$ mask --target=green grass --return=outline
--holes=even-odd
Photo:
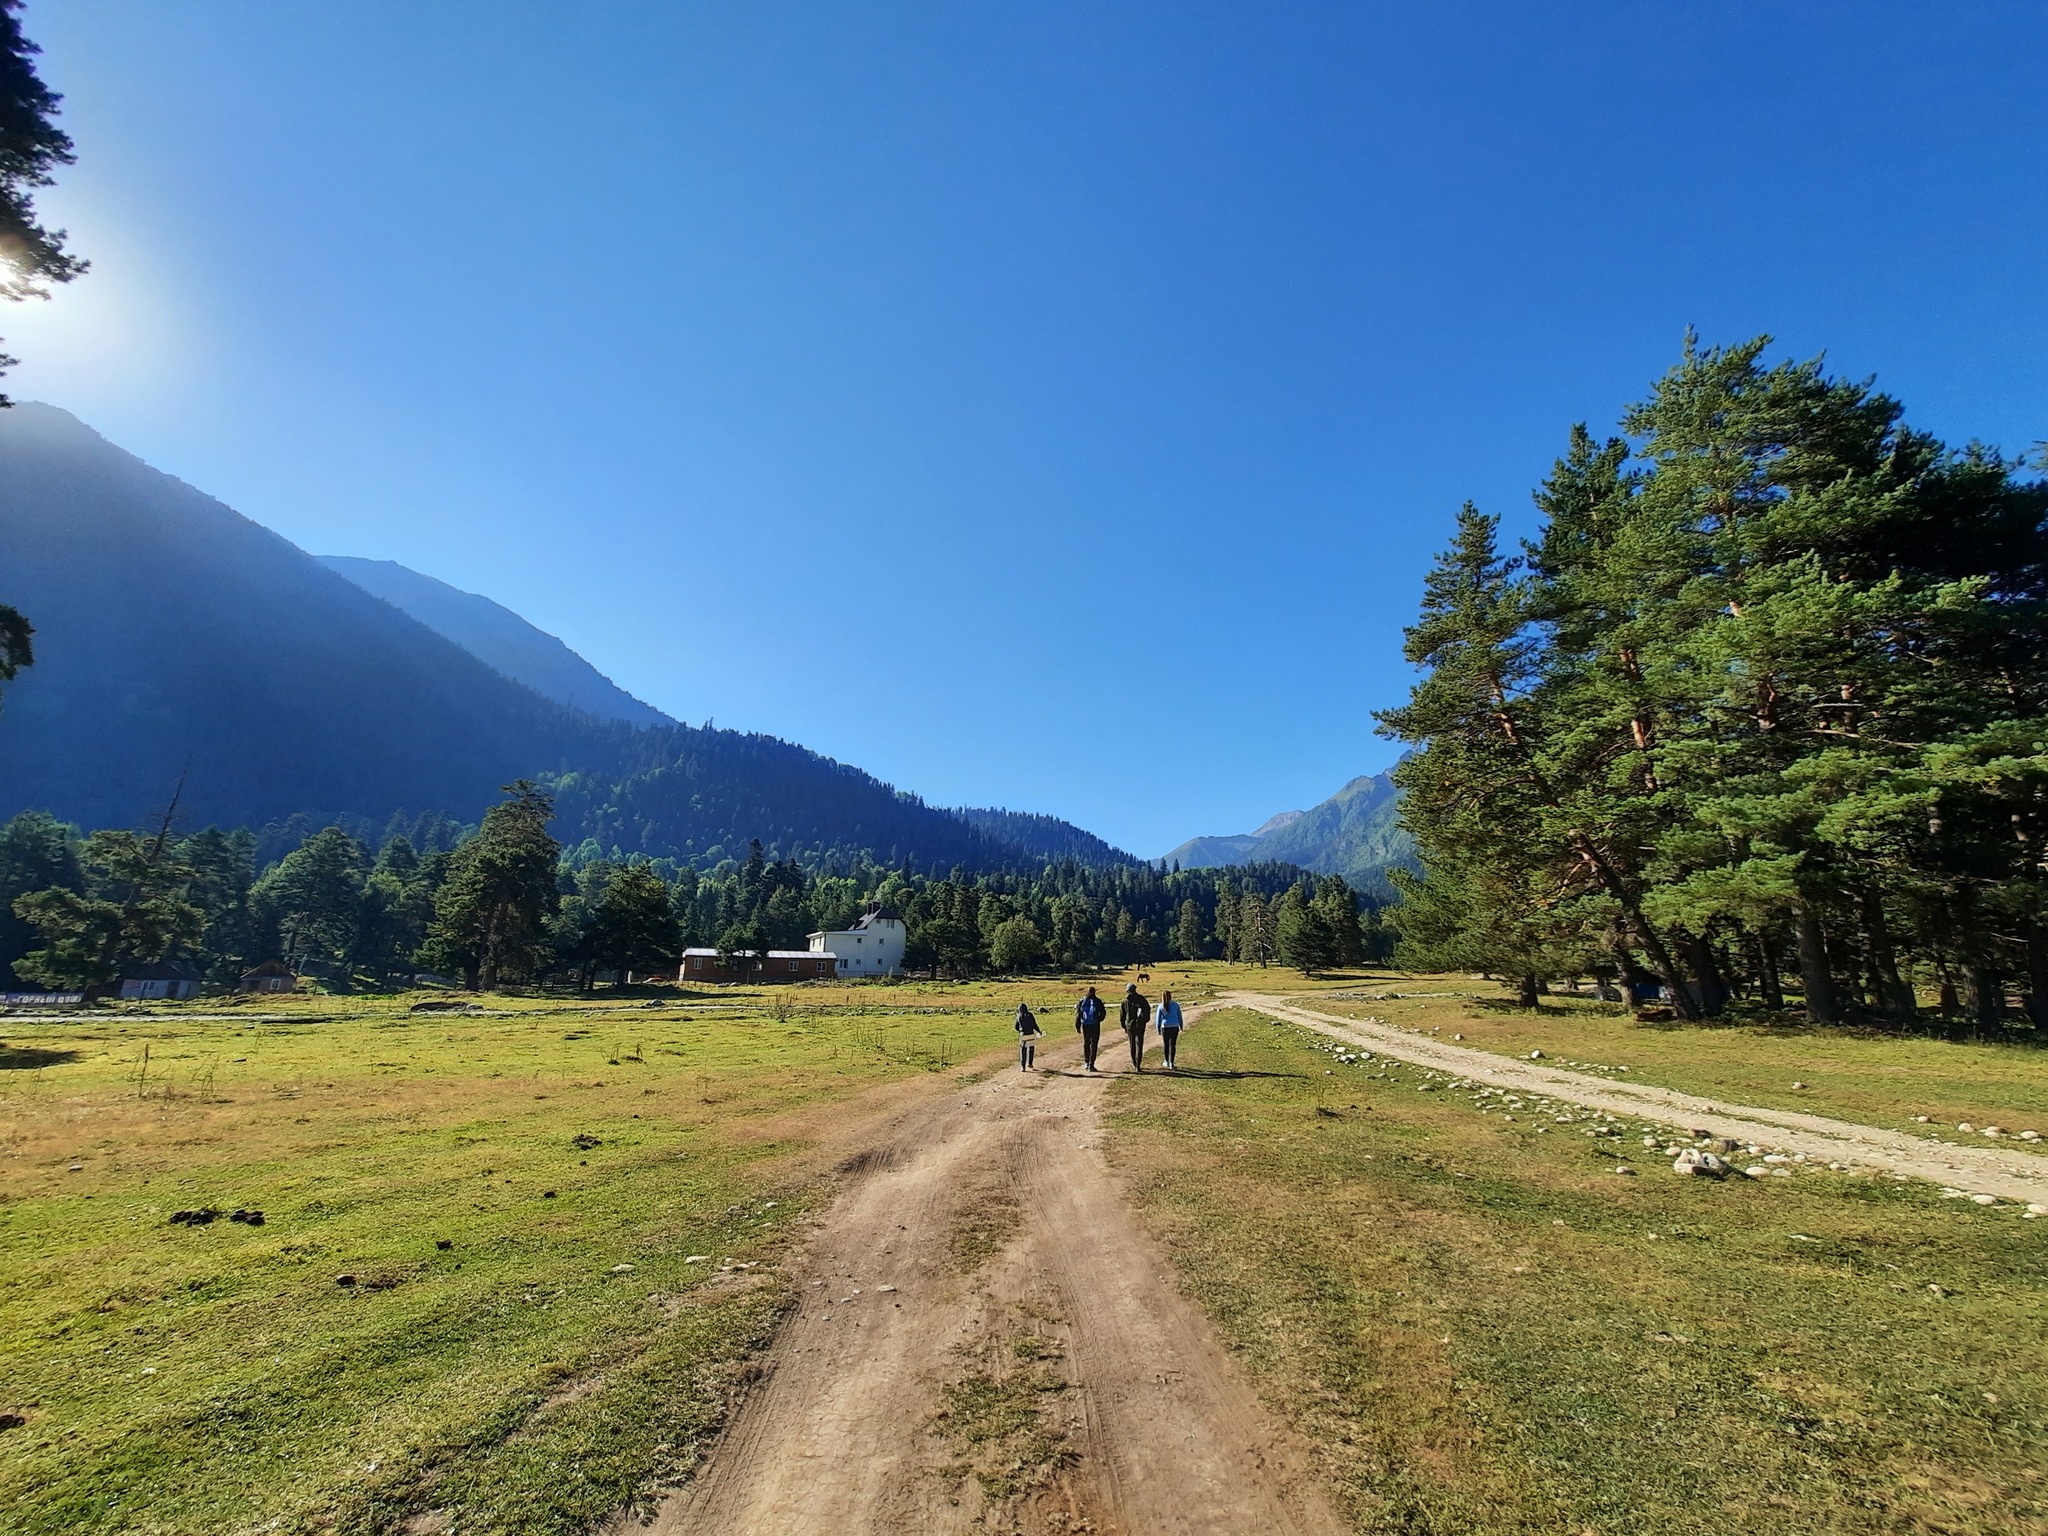
[[[1336,1069],[1305,1032],[1238,1011],[1211,1015],[1182,1044],[1185,1067],[1259,1075],[1118,1082],[1112,1155],[1167,1238],[1177,1268],[1275,1405],[1308,1433],[1359,1531],[1529,1533],[2038,1533],[2048,1528],[2048,1223],[1941,1200],[1927,1187],[1807,1171],[1790,1180],[1681,1180],[1651,1162],[1641,1178],[1621,1179],[1590,1138],[1481,1118],[1462,1095],[1419,1091],[1424,1075],[1402,1068]]]
[[[824,1172],[804,1159],[821,1117],[860,1091],[1007,1043],[1007,1005],[994,994],[810,989],[722,998],[710,1009],[487,998],[494,1016],[412,1016],[393,1000],[291,999],[280,1023],[204,1018],[204,1007],[0,1026],[0,1411],[26,1421],[0,1432],[0,1527],[9,1532],[377,1531],[434,1511],[462,1530],[579,1532],[686,1469],[785,1298],[773,1262],[824,1188]],[[171,1224],[176,1210],[262,1210],[264,1223]]]
[[[1627,1009],[1586,999],[1553,998],[1535,1013],[1502,1007],[1499,990],[1473,978],[1388,978],[1346,990],[1465,994],[1456,996],[1300,999],[1303,1005],[1354,1017],[1375,1017],[1394,1026],[1436,1031],[1441,1040],[1462,1033],[1462,1044],[1517,1057],[1542,1048],[1555,1066],[1580,1062],[1629,1067],[1626,1079],[1758,1106],[1826,1115],[1955,1141],[2048,1153],[2048,1140],[2028,1144],[2011,1135],[1996,1143],[1956,1131],[1957,1124],[1996,1125],[2011,1133],[2034,1128],[2048,1138],[2048,1051],[2031,1045],[1956,1042],[1854,1029],[1741,1023],[1691,1025],[1638,1023]]]

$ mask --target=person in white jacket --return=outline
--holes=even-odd
[[[1182,1009],[1170,991],[1165,991],[1157,1011],[1155,1020],[1161,1038],[1163,1059],[1166,1071],[1176,1071],[1177,1044],[1183,1025]]]

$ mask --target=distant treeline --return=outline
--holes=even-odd
[[[270,959],[342,985],[385,985],[428,970],[475,986],[667,969],[687,945],[731,951],[804,947],[809,932],[848,926],[876,902],[896,907],[908,923],[908,966],[952,975],[1129,965],[1174,956],[1288,963],[1313,972],[1363,961],[1391,943],[1376,913],[1341,880],[1278,864],[1183,872],[1140,863],[1095,867],[1062,858],[1030,871],[932,873],[884,866],[858,856],[830,864],[768,858],[759,842],[710,868],[606,852],[592,839],[566,850],[552,835],[553,797],[522,781],[473,828],[436,816],[396,819],[373,836],[361,827],[286,822],[262,829],[171,834],[112,829],[85,833],[44,813],[24,812],[0,828],[0,963],[24,986],[106,991],[139,966],[182,960],[219,985]]]
[[[1426,672],[1407,705],[1381,715],[1383,730],[1417,748],[1396,772],[1424,868],[1395,914],[1407,961],[1518,976],[1529,1001],[1547,977],[1591,972],[1664,985],[1684,1017],[1720,1015],[1734,998],[1780,1010],[1792,980],[1811,1020],[1913,1021],[1925,992],[1943,1013],[2002,1028],[2014,982],[2036,1027],[2048,1019],[2048,486],[1988,447],[1952,448],[1903,424],[1901,407],[1868,384],[1827,377],[1818,363],[1764,366],[1764,339],[1724,351],[1694,347],[1604,442],[1579,429],[1536,496],[1545,525],[1517,558],[1497,549],[1495,520],[1467,506],[1428,581],[1406,655]]]

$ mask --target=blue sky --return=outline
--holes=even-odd
[[[944,803],[1002,804],[1066,816],[1144,855],[1306,805],[1392,758],[1369,717],[1407,687],[1397,645],[1425,564],[1466,496],[1526,528],[1529,492],[1579,418],[1604,426],[1673,359],[1688,322],[1713,341],[1761,333],[1891,388],[1925,428],[2020,449],[2048,435],[2048,9],[2034,3],[1198,4],[589,4],[32,0],[27,17],[81,158],[46,204],[96,270],[50,304],[0,313],[17,397],[48,399],[311,550],[390,558],[510,605],[676,716],[786,735]]]

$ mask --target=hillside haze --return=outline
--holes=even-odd
[[[584,692],[573,709],[540,693],[221,502],[124,452],[63,410],[28,402],[0,412],[0,591],[35,624],[36,661],[0,694],[0,819],[32,808],[90,827],[143,825],[158,819],[182,780],[179,825],[261,826],[298,816],[382,825],[395,815],[439,811],[472,823],[513,778],[536,777],[557,796],[557,836],[590,851],[705,861],[744,856],[753,838],[779,857],[991,869],[1043,862],[1043,854],[851,768],[774,737],[603,717],[587,707],[594,670],[561,646]],[[1034,845],[1108,846],[1053,818],[1017,818]]]
[[[635,725],[674,724],[670,717],[624,691],[561,640],[486,597],[461,590],[392,561],[329,555],[317,557],[321,564],[423,624],[542,697],[599,718]]]

